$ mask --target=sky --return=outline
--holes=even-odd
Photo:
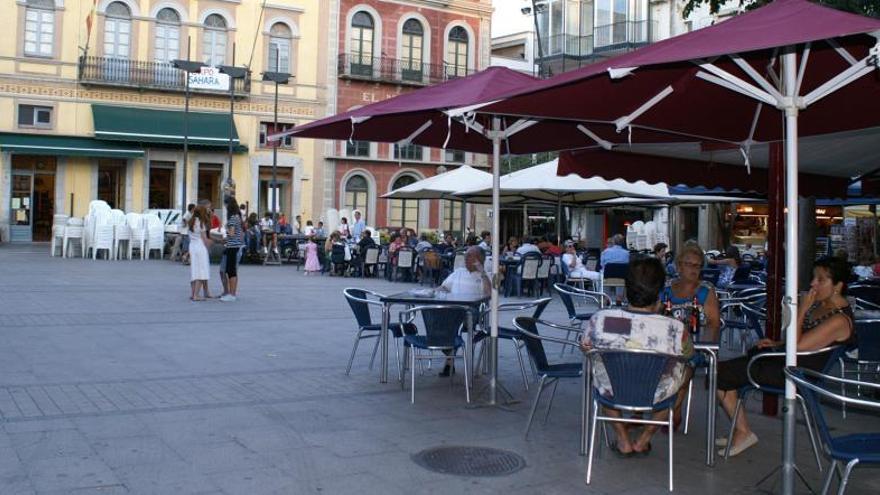
[[[533,17],[522,14],[521,8],[525,6],[531,6],[531,0],[493,0],[493,4],[494,10],[492,18],[492,28],[491,37],[496,37],[524,31],[534,31]]]

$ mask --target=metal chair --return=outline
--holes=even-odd
[[[529,388],[528,380],[525,368],[525,362],[522,355],[522,349],[525,345],[521,333],[515,328],[502,326],[499,320],[498,334],[498,338],[511,341],[514,345],[520,369],[525,391],[528,392]],[[553,298],[543,298],[538,300],[519,303],[509,303],[499,304],[498,309],[498,313],[507,312],[516,312],[523,311],[534,308],[531,317],[538,320],[546,308]],[[487,339],[489,335],[486,330],[474,335],[474,344],[482,342],[480,353],[475,368],[479,369],[480,365],[483,361]],[[491,311],[487,309],[482,312],[481,321],[488,323]],[[533,361],[529,361],[533,374],[537,374]]]
[[[380,248],[372,246],[365,249],[363,256],[363,263],[361,273],[362,277],[366,277],[368,272],[371,271],[373,277],[375,276],[377,271],[376,267],[379,260]]]
[[[554,257],[550,255],[545,255],[541,257],[541,262],[538,268],[534,284],[537,285],[538,296],[539,298],[546,289],[549,293],[550,268],[556,263]]]
[[[779,396],[784,395],[784,389],[763,385],[756,382],[752,376],[752,366],[763,359],[784,357],[786,352],[765,352],[754,356],[750,360],[747,367],[747,376],[750,383],[738,390],[738,398],[732,419],[723,458],[728,459],[739,412],[748,395],[754,391],[759,391],[765,394],[771,394]],[[803,357],[825,353],[829,353],[829,358],[822,373],[827,373],[836,362],[845,349],[843,345],[835,345],[812,351],[805,351],[797,352],[797,357]],[[805,403],[802,397],[798,396],[798,401],[802,409],[816,463],[820,472],[823,468],[819,453],[812,422]]]
[[[854,329],[856,336],[855,357],[851,357],[844,353],[839,357],[840,377],[845,378],[854,375],[857,381],[863,381],[863,376],[867,375],[871,377],[869,381],[877,383],[880,376],[880,319],[856,320]],[[845,419],[846,411],[845,404],[842,404],[842,414]],[[856,397],[861,397],[861,389],[855,389]],[[842,385],[840,394],[845,395],[846,390]]]
[[[604,367],[613,395],[609,397],[602,395],[596,387],[592,387],[592,412],[586,483],[591,484],[592,464],[596,441],[597,422],[621,422],[631,424],[655,425],[668,426],[668,461],[669,491],[673,491],[673,468],[674,462],[673,437],[674,433],[673,410],[676,398],[676,393],[657,402],[656,397],[657,388],[664,374],[678,363],[683,365],[686,361],[683,357],[639,349],[594,349],[587,355],[593,363],[593,370],[600,364]],[[666,410],[668,414],[666,421],[632,417],[626,419],[600,415],[599,405],[624,412],[637,413],[649,413]],[[683,372],[683,366],[679,366],[678,373]]]
[[[876,411],[880,411],[880,401],[848,397],[833,392],[818,384],[823,383],[860,388],[864,387],[880,391],[880,384],[840,378],[802,368],[786,367],[785,373],[796,385],[799,393],[814,418],[825,456],[832,460],[823,484],[822,495],[828,494],[834,475],[839,476],[838,495],[843,495],[853,469],[860,464],[880,464],[880,433],[859,433],[832,437],[820,400],[824,400],[845,405],[856,405]]]
[[[350,306],[359,326],[345,374],[349,375],[360,341],[364,339],[376,338],[376,342],[373,349],[369,369],[372,369],[378,348],[382,325],[372,322],[369,306],[372,305],[380,308],[384,305],[379,300],[383,295],[369,290],[353,288],[345,288],[343,293]],[[402,324],[398,323],[389,323],[389,329],[395,340],[395,349],[398,371],[398,375],[402,380],[402,371],[398,341],[405,335],[413,335],[417,333],[416,326],[410,322]]]
[[[628,273],[629,263],[609,263],[602,267],[600,282],[601,286],[599,291],[606,293],[609,288],[614,289],[617,294],[625,288],[625,280]]]
[[[558,325],[528,317],[521,316],[514,319],[513,324],[523,339],[530,357],[539,377],[538,389],[534,398],[523,436],[527,439],[535,413],[545,388],[552,384],[553,386],[545,414],[544,423],[548,420],[559,379],[580,379],[583,372],[583,362],[570,362],[553,364],[549,363],[543,344],[544,341],[576,346],[578,342],[539,334],[538,323],[546,327],[559,329]],[[576,331],[577,330],[568,328],[568,330]]]
[[[522,256],[519,264],[515,271],[515,287],[516,295],[521,296],[524,282],[529,284],[529,295],[538,280],[538,273],[542,260],[542,255],[534,252],[529,252]]]
[[[439,253],[434,249],[426,249],[418,254],[420,273],[420,285],[423,285],[427,280],[432,287],[437,284],[439,276],[443,268],[443,262]]]
[[[415,402],[415,392],[416,360],[440,360],[463,358],[465,370],[464,374],[466,401],[470,404],[469,365],[467,357],[467,351],[464,341],[459,335],[463,327],[472,328],[468,321],[471,317],[470,307],[461,305],[428,305],[412,308],[400,313],[401,326],[405,320],[412,321],[417,314],[421,314],[425,329],[425,335],[411,334],[404,335],[404,362],[410,361],[409,367],[411,378],[411,403]],[[459,348],[465,349],[463,356],[456,356]],[[428,355],[420,355],[417,350],[431,351]],[[432,351],[444,351],[440,356],[434,355]],[[401,380],[402,387],[405,380]]]
[[[576,328],[580,328],[583,321],[589,320],[596,311],[578,313],[575,307],[575,298],[579,298],[583,301],[587,301],[595,303],[598,310],[611,305],[611,300],[609,296],[603,292],[597,292],[580,289],[570,285],[558,283],[554,285],[554,289],[559,295],[562,302],[566,309],[569,319],[569,324]],[[570,335],[568,333],[565,338],[568,339]],[[564,346],[562,351],[564,353]]]
[[[717,285],[721,274],[721,270],[716,268],[705,268],[701,270],[700,276],[701,280],[711,283],[713,286]]]
[[[397,250],[392,275],[392,281],[398,281],[398,272],[402,272],[406,275],[406,280],[410,280],[412,277],[412,273],[415,262],[415,253],[410,247],[402,247]]]

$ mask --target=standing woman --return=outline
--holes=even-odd
[[[212,243],[207,236],[207,228],[210,224],[211,219],[206,208],[200,205],[196,207],[188,222],[189,249],[190,253],[191,288],[191,301],[201,301],[210,296],[208,291],[209,269],[209,259],[207,247]],[[198,297],[199,286],[203,287],[204,297]]]
[[[225,249],[226,264],[225,268],[225,272],[228,282],[228,293],[221,298],[221,301],[228,302],[234,302],[237,298],[237,284],[238,280],[237,271],[240,254],[244,244],[244,236],[242,216],[236,198],[229,198],[226,203],[227,215],[227,233]]]
[[[664,288],[660,296],[662,311],[671,317],[684,323],[687,328],[691,324],[690,319],[695,303],[699,307],[700,320],[699,325],[702,331],[702,340],[714,342],[718,340],[720,324],[720,314],[718,298],[714,288],[707,282],[701,280],[700,273],[703,265],[704,253],[696,243],[686,243],[676,257],[677,278]],[[680,424],[682,404],[695,368],[700,365],[703,358],[702,354],[694,354],[685,371],[685,380],[676,400],[674,411],[674,423],[676,427]],[[685,347],[692,347],[692,341],[689,332],[684,332],[688,342],[683,343]]]

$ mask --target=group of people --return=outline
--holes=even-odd
[[[219,219],[214,214],[210,200],[202,200],[196,205],[191,205],[183,218],[188,242],[188,247],[191,281],[191,301],[202,301],[212,298],[208,285],[210,278],[210,268],[209,249],[214,242],[222,242],[224,247],[220,265],[220,277],[224,292],[218,297],[222,302],[236,302],[238,286],[238,268],[244,245],[244,225],[240,208],[235,198],[227,198],[225,205],[227,217],[225,233],[221,232],[218,240],[211,238],[210,231],[220,227]]]
[[[718,296],[713,285],[701,280],[700,272],[704,264],[705,255],[697,243],[687,243],[675,258],[677,277],[668,283],[666,270],[661,260],[653,256],[641,256],[630,260],[625,285],[628,307],[599,310],[587,323],[581,343],[582,350],[601,349],[644,349],[682,357],[684,361],[664,374],[655,396],[655,403],[675,396],[673,418],[676,428],[681,420],[681,409],[694,368],[700,365],[700,358],[695,352],[690,330],[693,306],[698,305],[702,339],[717,341],[721,324]],[[810,289],[798,306],[797,325],[797,351],[816,351],[832,345],[854,343],[853,312],[845,296],[850,273],[849,263],[839,258],[823,258],[815,263]],[[753,355],[782,346],[783,342],[763,338],[745,357],[719,362],[717,399],[728,416],[733,417],[737,400],[737,390],[748,383],[748,363]],[[612,448],[620,458],[644,455],[651,451],[651,439],[658,426],[646,425],[638,432],[626,423],[614,423],[617,442]],[[752,377],[760,383],[772,387],[783,388],[783,358],[768,358],[757,362],[750,371]],[[739,410],[729,455],[736,456],[758,443],[758,437],[750,428],[745,410]],[[597,358],[593,363],[595,385],[601,394],[612,397],[614,393],[601,360]],[[800,358],[799,365],[816,370],[823,369],[831,355],[829,351]],[[727,445],[727,438],[718,438],[715,443],[722,455]],[[667,410],[653,414],[653,419],[667,421]],[[607,416],[621,417],[621,411],[605,409]]]

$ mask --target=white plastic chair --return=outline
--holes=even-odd
[[[114,230],[110,215],[107,213],[99,212],[94,218],[93,236],[91,240],[92,259],[97,260],[99,251],[107,250],[107,260],[113,259],[114,249]]]
[[[126,214],[121,210],[115,209],[111,211],[111,223],[114,229],[114,240],[113,259],[119,259],[124,257],[131,260],[131,231],[126,222]],[[126,250],[122,251],[123,244]]]
[[[147,259],[149,259],[151,253],[155,250],[159,250],[159,259],[163,259],[164,247],[164,225],[161,220],[157,215],[146,215],[145,219],[147,235],[146,244],[147,244],[146,255]]]
[[[64,230],[69,219],[68,215],[58,214],[53,216],[52,235],[50,250],[50,256],[54,257],[57,249],[60,249],[63,257],[64,247]]]
[[[83,224],[83,219],[79,218],[69,218],[66,227],[65,225],[62,247],[62,257],[72,257],[73,252],[69,250],[71,242],[78,242],[81,257],[85,257],[85,246],[83,242],[84,229]]]
[[[133,254],[134,249],[138,250],[142,260],[145,258],[147,252],[146,249],[147,234],[142,215],[137,213],[128,213],[126,216],[126,222],[130,231],[129,247],[130,259]]]

